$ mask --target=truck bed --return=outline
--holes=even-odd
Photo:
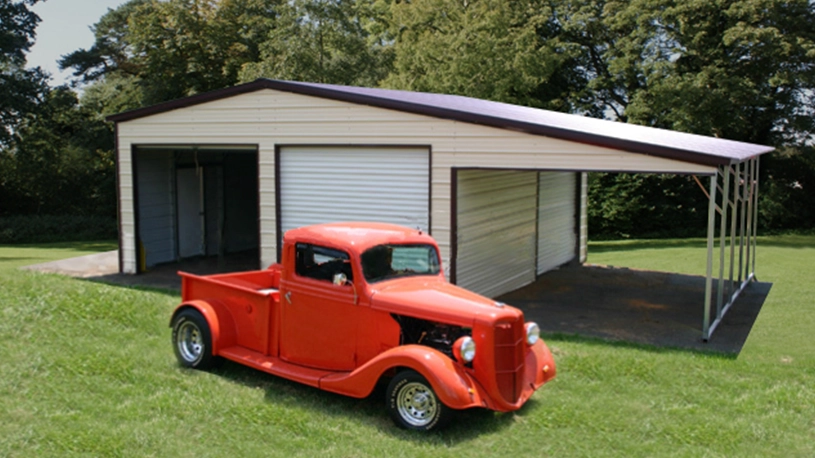
[[[203,301],[208,303],[215,309],[222,327],[218,348],[226,348],[235,345],[266,355],[277,356],[278,352],[280,312],[279,295],[280,270],[276,265],[265,270],[251,271],[204,276],[200,276],[184,272],[177,272],[182,278],[182,302]]]

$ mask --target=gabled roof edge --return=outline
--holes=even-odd
[[[469,123],[511,130],[616,149],[707,166],[720,166],[741,162],[732,158],[701,153],[685,149],[669,147],[631,140],[610,137],[597,134],[527,122],[424,104],[378,97],[366,94],[340,91],[330,87],[323,87],[295,82],[266,79],[259,79],[252,82],[182,98],[109,116],[105,120],[117,123],[242,94],[265,89],[271,89],[336,100]],[[774,151],[773,147],[767,147],[758,155]]]

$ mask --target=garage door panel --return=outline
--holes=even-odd
[[[426,148],[318,147],[286,147],[280,152],[281,220],[282,232],[305,225],[339,221],[372,221],[392,223],[429,230],[429,152]]]
[[[457,209],[457,243],[456,280],[460,286],[491,297],[516,289],[535,280],[535,239],[537,178],[535,172],[512,171],[469,170],[458,172]]]
[[[576,190],[576,173],[550,172],[540,172],[539,186],[538,225],[538,246],[537,271],[539,275],[571,261],[576,255]]]

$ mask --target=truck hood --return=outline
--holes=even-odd
[[[516,320],[523,315],[521,311],[513,307],[504,305],[485,297],[451,284],[438,277],[410,277],[385,281],[372,287],[371,306],[375,309],[397,314],[435,321],[447,324],[470,327],[477,321],[487,321],[492,322],[504,319]]]

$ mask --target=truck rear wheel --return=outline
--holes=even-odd
[[[212,354],[212,342],[210,328],[205,318],[197,311],[193,309],[184,309],[174,318],[172,326],[172,340],[174,351],[180,365],[186,367],[204,370],[213,367],[216,358]]]
[[[395,423],[400,427],[411,430],[428,431],[442,427],[449,421],[452,414],[452,410],[441,402],[427,380],[418,373],[411,370],[405,370],[397,374],[390,382],[387,391],[387,399],[388,409]]]

